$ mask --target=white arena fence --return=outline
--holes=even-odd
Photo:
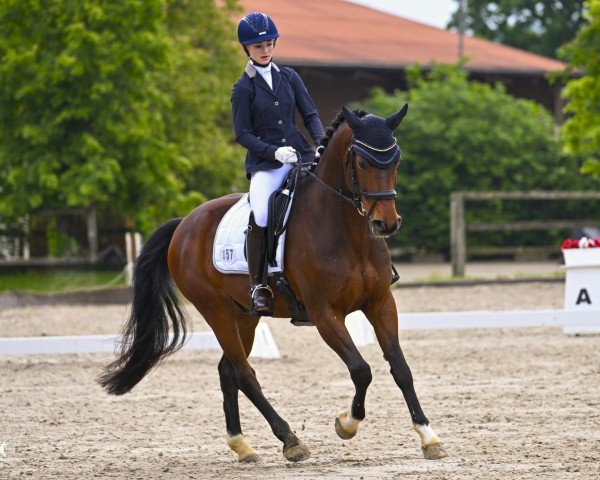
[[[528,311],[478,311],[415,313],[402,313],[399,317],[399,330],[446,329],[519,328],[544,327],[562,327],[565,335],[600,334],[600,311],[538,310]],[[33,355],[114,352],[120,340],[119,335],[92,335],[86,336],[31,337],[9,338],[0,338],[0,355]],[[376,342],[374,330],[362,312],[354,312],[346,318],[346,325],[355,343],[359,347],[370,345]],[[277,359],[281,356],[271,331],[266,323],[260,322],[257,328],[254,345],[250,356],[254,358]],[[221,350],[213,332],[196,332],[189,335],[184,349]]]
[[[89,336],[67,336],[0,338],[0,355],[35,355],[58,354],[70,354],[114,352],[122,338],[118,335],[91,335]],[[276,359],[281,356],[267,323],[259,323],[256,330],[254,345],[250,356],[256,358]],[[189,335],[183,348],[191,350],[201,349],[206,350],[220,350],[219,344],[213,332],[194,332]]]
[[[592,311],[546,310],[528,310],[526,311],[471,311],[451,312],[399,313],[399,330],[481,329],[553,327],[562,328],[564,333],[569,335],[592,334],[600,333],[600,310]],[[346,324],[357,346],[367,345],[375,342],[375,335],[372,327],[362,312],[355,312],[347,317]]]

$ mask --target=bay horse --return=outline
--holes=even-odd
[[[358,152],[357,138],[368,120],[372,135],[389,135],[397,149],[393,132],[408,111],[406,106],[385,119],[343,107],[321,142],[326,147],[314,171],[307,170],[297,189],[296,207],[288,227],[285,254],[285,274],[297,299],[304,304],[307,315],[329,347],[336,352],[348,368],[355,390],[350,408],[335,419],[335,431],[343,440],[354,437],[365,414],[365,396],[372,377],[370,368],[357,349],[344,323],[349,312],[362,310],[372,325],[393,377],[405,398],[425,459],[438,459],[446,456],[441,441],[430,426],[415,393],[412,375],[399,345],[397,309],[390,287],[392,274],[390,253],[384,239],[399,228],[400,220],[395,204],[396,175],[399,159],[384,168]],[[259,317],[249,315],[248,276],[218,273],[212,262],[213,242],[218,224],[228,209],[241,198],[241,194],[232,194],[203,203],[183,219],[171,219],[154,231],[143,248],[134,269],[134,293],[130,315],[124,327],[124,341],[119,357],[107,367],[98,381],[110,394],[121,395],[127,393],[164,358],[179,349],[185,341],[187,328],[184,311],[174,285],[193,304],[213,330],[223,351],[218,367],[229,446],[237,455],[239,461],[255,461],[258,457],[242,434],[238,404],[238,390],[242,391],[268,422],[274,435],[283,443],[283,456],[293,462],[308,459],[310,452],[265,397],[247,357],[251,350]],[[275,293],[273,317],[291,318],[289,306],[282,296]]]

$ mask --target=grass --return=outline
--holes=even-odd
[[[0,291],[13,291],[17,290],[22,291],[51,293],[89,289],[120,285],[125,285],[125,280],[120,271],[66,271],[40,271],[17,273],[0,273]]]
[[[540,275],[534,275],[518,273],[515,277],[521,279],[526,279],[532,277],[556,278],[564,278],[566,274],[564,270],[556,270],[554,271],[546,273],[548,274]]]
[[[468,281],[475,280],[475,278],[471,276],[466,276],[460,277],[448,275],[444,275],[435,273],[432,273],[427,276],[424,281],[426,282],[437,283],[451,282],[460,281]]]

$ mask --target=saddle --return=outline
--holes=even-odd
[[[280,239],[287,229],[289,222],[295,203],[295,190],[302,171],[299,167],[292,169],[280,188],[274,191],[269,198],[268,217],[267,244],[267,259],[269,263],[273,267],[277,265],[276,252]]]
[[[287,229],[295,204],[295,191],[300,179],[306,175],[301,166],[296,166],[290,173],[280,188],[274,191],[271,195],[269,201],[269,216],[267,236],[267,260],[270,266],[277,266],[276,254],[280,239]],[[272,273],[275,279],[275,285],[289,305],[292,316],[291,323],[297,326],[314,326],[309,320],[304,305],[297,300],[283,272],[280,271]]]

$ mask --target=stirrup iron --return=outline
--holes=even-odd
[[[259,284],[251,287],[250,296],[250,309],[249,314],[255,316],[272,315],[274,303],[274,294],[271,288],[265,284]],[[260,296],[264,304],[258,308],[256,304],[256,297]]]
[[[252,299],[254,299],[255,292],[262,290],[265,290],[269,292],[269,297],[270,295],[271,299],[275,296],[271,288],[267,285],[256,285],[251,289],[251,293],[250,294]]]

